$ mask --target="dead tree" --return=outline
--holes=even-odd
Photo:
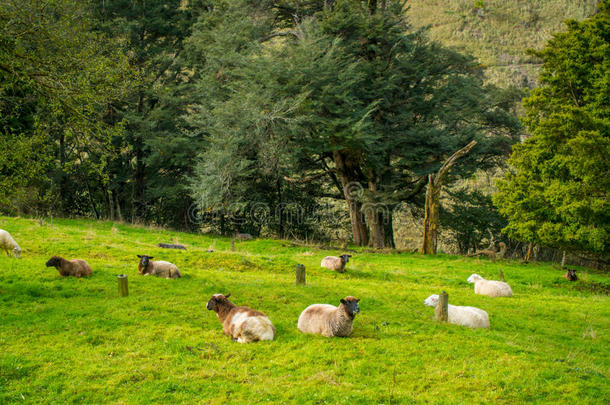
[[[439,212],[439,200],[444,180],[451,167],[453,167],[459,158],[467,154],[478,142],[472,141],[467,145],[459,150],[446,160],[436,174],[429,174],[428,179],[428,184],[426,192],[424,225],[423,234],[423,239],[421,251],[422,254],[436,254],[437,233]]]

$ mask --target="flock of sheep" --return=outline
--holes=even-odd
[[[237,306],[228,299],[230,295],[214,294],[207,303],[207,309],[215,311],[225,333],[237,342],[246,343],[262,340],[274,340],[276,331],[270,319],[262,312],[243,306]],[[351,334],[355,317],[360,311],[359,300],[351,295],[340,300],[339,306],[327,304],[313,304],[303,310],[298,320],[297,327],[302,333],[317,334],[327,337],[339,336],[345,337]],[[490,328],[489,317],[484,310],[473,307],[448,305],[448,322],[473,328]],[[170,279],[181,278],[181,273],[175,264],[165,261],[153,261],[153,256],[137,255],[139,259],[138,270],[139,275],[152,275]],[[55,267],[61,276],[70,276],[81,277],[90,275],[92,271],[88,263],[81,259],[67,260],[58,256],[54,256],[46,262],[46,267]],[[474,293],[491,297],[511,297],[513,292],[507,283],[500,281],[486,280],[474,273],[467,281],[474,284]],[[320,266],[344,274],[351,255],[345,254],[340,256],[328,256],[322,259]],[[21,249],[8,232],[0,229],[0,248],[4,248],[7,254],[11,253],[16,257],[20,257]],[[439,295],[432,295],[424,301],[425,306],[437,307],[439,299]],[[157,247],[173,249],[187,249],[182,245],[159,243]]]

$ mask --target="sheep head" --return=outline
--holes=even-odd
[[[430,296],[424,301],[424,303],[426,306],[435,307],[437,306],[439,300],[439,296],[438,294],[434,294]]]
[[[208,302],[207,301],[206,307],[208,310],[212,310],[216,312],[218,312],[220,306],[229,303],[228,299],[231,295],[230,293],[225,295],[221,294],[214,294]]]
[[[17,246],[13,248],[12,251],[15,258],[21,258],[21,248]]]
[[[52,256],[46,263],[46,267],[56,267],[60,266],[61,262],[61,258],[58,256]]]
[[[476,274],[472,274],[467,280],[468,283],[474,283],[479,280],[483,279],[480,275]]]
[[[346,312],[350,317],[354,317],[355,315],[356,314],[360,312],[359,304],[358,304],[360,300],[352,296],[348,296],[343,299],[340,300],[340,302],[344,308]]]
[[[340,256],[341,259],[343,263],[348,263],[350,257],[351,259],[352,255],[344,254]]]
[[[568,269],[564,276],[567,280],[572,281],[577,281],[578,279],[576,272],[574,269]]]
[[[146,268],[148,265],[150,260],[151,260],[155,257],[144,255],[137,255],[138,258],[140,258],[140,263],[143,268]]]

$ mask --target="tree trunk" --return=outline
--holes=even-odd
[[[369,242],[370,246],[376,249],[381,249],[385,247],[384,215],[383,206],[377,204],[373,201],[371,201],[364,205],[364,209],[366,218],[366,223],[368,224],[370,231],[370,240]],[[374,180],[369,179],[369,191],[374,195],[378,191]]]
[[[366,226],[363,220],[362,205],[362,188],[357,171],[357,167],[356,163],[340,151],[333,151],[333,157],[337,171],[348,207],[350,215],[350,221],[352,226],[353,242],[359,246],[366,246],[368,243],[368,235]]]
[[[437,191],[434,185],[434,176],[430,174],[425,200],[425,212],[423,234],[423,240],[421,253],[426,254],[436,254],[436,244],[438,217],[438,202],[436,197]]]
[[[134,214],[136,219],[140,219],[144,217],[145,203],[145,174],[144,151],[143,139],[142,139],[141,134],[136,134],[134,140],[133,146],[135,154],[135,169],[134,178],[135,182],[134,197]],[[141,90],[138,101],[137,112],[141,114],[143,110],[143,95]]]
[[[448,158],[435,175],[430,174],[428,178],[428,186],[426,192],[425,209],[424,228],[421,253],[426,254],[436,254],[438,220],[439,214],[439,201],[441,189],[445,178],[449,170],[454,166],[458,159],[469,152],[478,142],[472,140],[469,144],[457,151],[453,155]]]
[[[563,270],[565,266],[566,256],[566,250],[563,250],[561,262],[561,269]]]
[[[109,217],[110,220],[113,221],[115,220],[114,206],[114,202],[112,196],[112,194],[110,190],[105,190],[107,197],[108,201]]]
[[[393,228],[393,219],[392,210],[388,210],[386,220],[383,225],[384,226],[384,230],[385,242],[386,247],[390,247],[393,249],[397,248],[396,247],[394,239]]]
[[[530,260],[533,248],[533,244],[530,242],[528,246],[528,249],[524,260],[527,264]]]

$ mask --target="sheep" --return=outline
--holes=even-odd
[[[140,260],[138,267],[138,273],[142,275],[152,275],[164,277],[168,279],[173,278],[173,279],[182,277],[176,265],[166,261],[151,261],[155,257],[144,255],[137,255]]]
[[[68,276],[74,276],[78,278],[89,275],[93,272],[90,266],[85,260],[77,259],[67,260],[61,257],[57,256],[53,256],[46,262],[46,267],[54,267],[58,270],[59,274],[63,277]]]
[[[346,254],[344,254],[339,257],[333,256],[328,256],[322,259],[321,263],[321,267],[322,267],[342,273],[346,272],[345,271],[345,267],[349,260],[353,256]]]
[[[185,246],[180,244],[174,244],[158,243],[156,246],[160,248],[171,249],[187,250]]]
[[[301,314],[298,320],[298,328],[302,333],[317,334],[327,337],[333,337],[335,336],[346,337],[350,335],[352,331],[355,315],[360,312],[359,303],[360,300],[352,296],[348,296],[340,300],[340,306],[336,307],[328,304],[313,304],[306,308]]]
[[[207,303],[206,309],[215,311],[219,320],[223,326],[223,332],[234,340],[240,343],[247,343],[266,340],[270,341],[274,339],[276,331],[273,325],[267,316],[261,312],[249,308],[244,306],[237,306],[228,300],[231,294],[214,294]]]
[[[565,278],[569,281],[577,281],[578,279],[577,275],[576,274],[576,270],[572,269],[568,269],[566,273],[564,274],[564,278]]]
[[[448,303],[448,322],[453,324],[475,328],[490,328],[489,315],[483,310],[475,307],[465,306],[455,306]],[[439,300],[439,295],[435,294],[428,297],[424,302],[425,306],[436,307]]]
[[[470,283],[474,283],[474,290],[475,294],[483,295],[491,297],[512,297],[513,293],[511,288],[506,282],[500,281],[487,280],[483,278],[477,274],[473,274],[466,280]]]
[[[21,249],[17,243],[7,231],[0,229],[0,249],[4,249],[9,258],[11,252],[15,258],[21,258]]]

